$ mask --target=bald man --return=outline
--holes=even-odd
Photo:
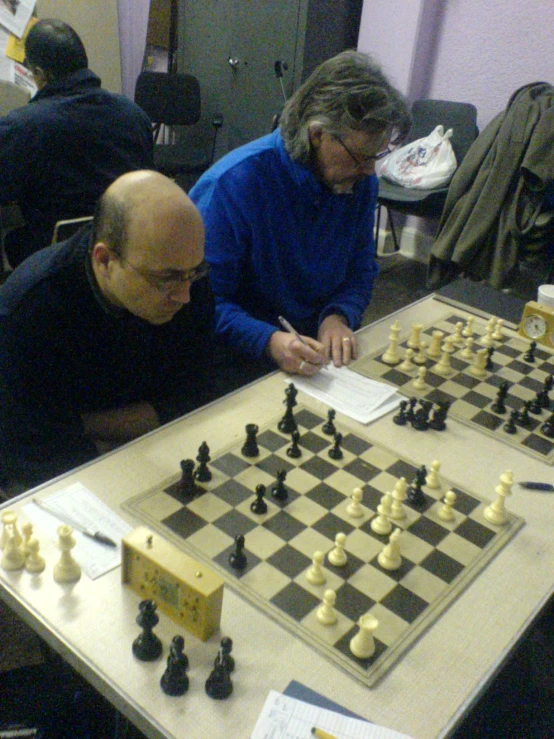
[[[163,175],[150,171],[137,171],[118,178],[100,199],[93,224],[61,244],[37,252],[19,266],[0,289],[0,464],[4,488],[13,494],[87,462],[103,452],[135,438],[211,400],[217,393],[210,373],[214,364],[209,354],[212,344],[213,303],[204,258],[204,229],[200,215],[184,191]]]

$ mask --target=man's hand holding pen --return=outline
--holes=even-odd
[[[297,374],[309,377],[314,375],[322,369],[327,362],[322,344],[314,339],[306,336],[299,336],[295,334],[283,331],[277,331],[272,334],[268,346],[268,352],[271,357],[279,366],[282,370],[291,374]]]

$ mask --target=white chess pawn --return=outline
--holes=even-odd
[[[428,386],[425,381],[425,377],[427,372],[426,368],[422,366],[418,370],[418,377],[413,381],[412,385],[414,389],[419,390],[425,390]]]
[[[503,334],[503,328],[504,320],[499,318],[496,322],[496,326],[494,331],[492,335],[492,338],[496,341],[502,341],[504,335]]]
[[[41,573],[45,568],[45,560],[39,553],[39,542],[35,537],[31,537],[27,543],[27,556],[25,562],[25,569],[31,573]]]
[[[423,324],[419,323],[412,323],[412,333],[409,340],[407,342],[407,346],[413,349],[419,349],[420,343],[420,335],[423,328]]]
[[[440,489],[440,482],[438,477],[438,473],[442,464],[438,461],[433,461],[430,466],[430,470],[426,478],[425,483],[429,488],[434,489]]]
[[[505,498],[511,494],[511,489],[514,483],[514,480],[512,471],[505,471],[500,477],[500,483],[495,489],[497,497],[491,504],[484,509],[484,517],[490,522],[496,525],[504,525],[508,520],[505,508]]]
[[[392,571],[397,569],[401,566],[402,560],[400,552],[400,547],[399,540],[401,533],[401,528],[396,528],[389,537],[389,541],[378,555],[378,562],[382,568]]]
[[[414,363],[419,365],[423,365],[427,362],[426,350],[428,345],[427,342],[420,341],[419,348],[413,359]]]
[[[16,537],[13,528],[8,528],[2,557],[0,561],[0,566],[7,571],[12,571],[22,569],[25,561],[25,557],[20,546],[16,542]]]
[[[21,526],[22,536],[23,536],[21,545],[24,556],[27,556],[28,552],[28,544],[32,536],[33,532],[33,526],[31,522],[26,522]]]
[[[389,346],[381,358],[386,364],[397,364],[399,361],[399,357],[397,349],[397,345],[399,340],[399,336],[401,328],[398,320],[391,326],[391,332],[389,336]]]
[[[470,360],[474,360],[474,353],[472,349],[474,343],[474,339],[472,337],[468,337],[465,341],[463,350],[460,352],[460,356],[466,359]]]
[[[71,554],[71,549],[75,546],[76,542],[72,535],[73,531],[72,527],[66,524],[62,524],[57,529],[59,540],[57,545],[61,552],[60,559],[54,567],[53,572],[54,580],[59,583],[69,583],[78,581],[81,576],[81,571],[80,567]]]
[[[441,357],[441,352],[442,340],[444,336],[443,332],[436,330],[432,332],[431,342],[427,353],[428,357],[433,359],[437,359]]]
[[[320,550],[313,553],[312,565],[306,573],[306,578],[308,582],[314,585],[321,585],[326,581],[326,577],[323,568],[324,554]]]
[[[457,497],[454,491],[450,490],[445,494],[443,504],[438,510],[437,514],[440,519],[444,521],[451,521],[455,519],[455,515],[453,509],[454,504]]]
[[[350,650],[354,656],[360,659],[366,659],[370,657],[374,654],[375,648],[374,633],[379,624],[377,618],[371,614],[364,614],[358,621],[359,631],[350,641]]]
[[[333,625],[337,620],[337,615],[334,607],[336,600],[336,592],[328,588],[324,593],[322,605],[318,609],[316,613],[316,617],[319,622],[324,625]]]
[[[462,335],[467,338],[468,337],[473,337],[473,331],[474,317],[470,316],[467,320],[465,328],[462,331]]]
[[[455,331],[452,338],[455,345],[462,345],[464,341],[464,338],[462,333],[464,325],[463,322],[457,322],[455,325]]]
[[[496,326],[496,320],[493,316],[487,323],[486,328],[486,334],[480,339],[480,343],[485,347],[491,347],[495,345],[493,334],[495,330]]]
[[[447,336],[443,344],[441,357],[437,363],[433,368],[433,372],[441,376],[449,376],[452,372],[450,356],[455,350],[452,341],[452,336]]]
[[[390,512],[389,517],[395,520],[399,520],[406,517],[406,512],[404,508],[403,503],[407,496],[407,484],[406,479],[402,477],[396,483],[392,495],[393,499]]]
[[[486,375],[486,370],[485,370],[487,359],[487,348],[483,348],[478,350],[475,355],[474,363],[470,368],[469,373],[476,377],[482,377]]]
[[[383,535],[389,534],[392,530],[392,525],[389,519],[392,503],[392,497],[391,493],[384,493],[377,508],[378,515],[372,519],[370,525],[372,530],[376,533]]]
[[[335,538],[335,548],[328,553],[328,561],[334,566],[341,567],[345,565],[347,561],[347,557],[344,549],[346,541],[346,535],[343,533],[338,533]]]
[[[364,514],[363,506],[361,504],[363,497],[363,492],[361,488],[355,487],[351,495],[351,502],[347,505],[346,510],[347,515],[356,518],[362,517]]]
[[[415,365],[413,361],[414,353],[414,349],[408,348],[405,352],[405,357],[402,363],[398,367],[398,369],[404,372],[410,372],[415,369]]]

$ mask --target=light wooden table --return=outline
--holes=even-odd
[[[283,691],[292,678],[340,703],[361,716],[419,739],[446,737],[499,668],[554,589],[554,495],[526,492],[516,486],[507,506],[527,521],[524,527],[450,607],[373,689],[362,685],[226,588],[221,632],[232,637],[237,664],[232,698],[218,703],[207,698],[203,685],[218,649],[219,634],[204,643],[187,636],[191,688],[183,698],[168,698],[159,688],[162,663],[137,663],[130,647],[139,630],[135,622],[139,596],[121,584],[119,568],[93,582],[84,576],[75,586],[60,586],[53,581],[50,569],[59,556],[54,544],[43,540],[41,548],[49,566],[42,576],[0,571],[0,597],[150,738],[249,737],[270,688]],[[213,454],[244,437],[245,423],[268,423],[283,412],[283,375],[275,374],[39,488],[43,496],[78,480],[135,526],[141,524],[120,506],[127,500],[177,472],[181,458],[195,457],[200,441],[208,439]],[[416,460],[441,460],[443,474],[484,498],[492,498],[501,473],[511,468],[516,479],[553,480],[551,467],[450,419],[447,433],[429,434],[394,425],[388,415],[366,428],[349,420],[363,434]],[[405,327],[413,321],[429,322],[450,313],[450,307],[429,297],[396,315]],[[387,343],[391,316],[359,334],[363,352]],[[166,646],[178,629],[162,613],[156,631]],[[302,394],[297,400],[323,415],[326,407]],[[8,504],[15,509],[25,504],[27,495]]]

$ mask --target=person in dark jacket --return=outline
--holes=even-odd
[[[122,174],[132,170],[153,168],[153,143],[151,122],[144,111],[127,98],[102,89],[100,79],[89,69],[86,51],[77,33],[67,24],[54,19],[42,19],[31,28],[25,43],[26,61],[39,90],[28,104],[0,119],[0,207],[17,202],[26,225],[9,233],[5,240],[5,251],[11,266],[15,267],[27,256],[51,242],[54,226],[58,220],[92,215],[97,200],[111,183]]]
[[[204,227],[197,209],[179,186],[156,171],[129,172],[114,182],[100,200],[94,222],[68,240],[35,253],[15,269],[0,289],[0,470],[9,495],[57,476],[208,402],[215,398],[214,363],[211,358],[214,305],[204,260]]]

